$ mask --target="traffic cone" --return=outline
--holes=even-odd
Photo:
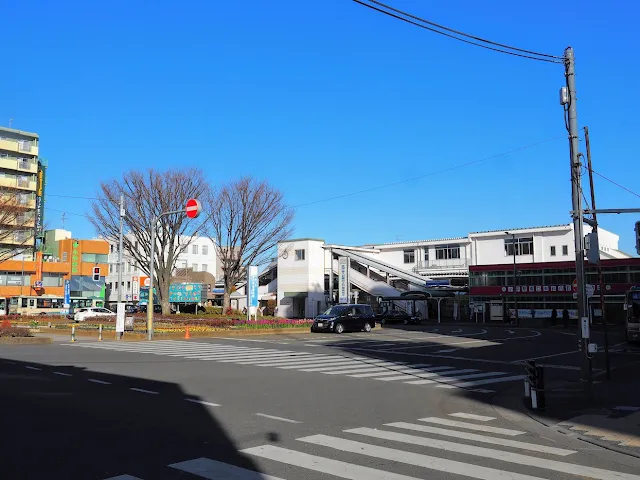
[[[189,327],[187,324],[185,332],[185,337],[183,338],[188,339],[192,338],[190,336],[190,334]]]

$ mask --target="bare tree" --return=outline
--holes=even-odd
[[[0,262],[10,259],[34,247],[35,221],[35,210],[19,194],[20,192],[7,188],[0,188]]]
[[[179,169],[160,172],[149,168],[148,172],[131,171],[124,174],[121,180],[114,179],[101,184],[101,192],[92,204],[93,214],[90,219],[98,234],[110,242],[117,243],[119,235],[119,209],[120,195],[124,195],[126,234],[123,239],[123,252],[132,257],[144,273],[153,276],[163,313],[169,314],[169,287],[171,276],[178,256],[191,242],[201,224],[199,221],[190,219],[184,214],[175,214],[161,217],[155,229],[154,273],[149,272],[149,264],[151,240],[151,220],[164,212],[184,209],[188,199],[202,197],[207,190],[207,186],[203,172],[198,169]],[[146,308],[154,308],[150,305]]]
[[[205,229],[209,236],[215,244],[224,277],[224,291],[223,304],[225,311],[230,305],[230,295],[236,284],[245,277],[248,266],[261,264],[265,262],[278,242],[290,237],[294,215],[293,210],[285,205],[282,193],[264,181],[259,182],[248,176],[226,184],[216,191],[210,191],[207,203],[211,209],[207,218]]]

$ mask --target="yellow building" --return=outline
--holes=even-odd
[[[8,128],[0,127],[0,259],[15,258],[23,254],[27,260],[34,260],[35,251],[42,240],[42,234],[44,199],[44,180],[46,167],[39,157],[39,138],[37,134]]]

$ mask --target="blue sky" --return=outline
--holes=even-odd
[[[41,155],[49,160],[46,220],[50,228],[61,227],[61,211],[68,212],[65,225],[77,237],[93,236],[92,227],[79,215],[89,210],[88,201],[53,195],[95,196],[100,180],[118,177],[131,168],[200,166],[214,185],[245,174],[267,179],[283,191],[289,204],[296,206],[424,175],[431,176],[365,193],[296,208],[295,236],[323,238],[330,242],[353,244],[459,236],[471,231],[569,223],[570,197],[568,146],[557,92],[564,82],[563,66],[521,59],[466,45],[387,17],[348,0],[298,1],[115,1],[109,2],[27,0],[5,4],[2,16],[20,21],[3,22],[5,47],[0,124],[41,134]],[[639,36],[635,32],[639,7],[629,2],[583,1],[574,13],[554,2],[388,0],[390,4],[445,25],[522,48],[560,55],[568,44],[576,48],[579,126],[589,125],[595,170],[639,192],[640,165],[636,144],[640,103],[637,91]],[[640,199],[596,177],[599,208],[639,207]],[[621,235],[621,249],[634,252],[633,224],[640,216],[601,216],[602,226]],[[432,173],[552,138],[561,137],[538,146],[441,174]]]

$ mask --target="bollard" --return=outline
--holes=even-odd
[[[183,338],[188,339],[192,338],[190,336],[190,334],[189,327],[187,324],[185,332],[185,337]]]
[[[72,326],[71,335],[71,342],[75,342],[76,340],[75,330],[75,326]]]
[[[537,408],[541,410],[545,410],[546,406],[545,390],[544,383],[544,370],[542,366],[536,366],[537,374]]]
[[[524,380],[525,394],[525,400],[529,408],[537,409],[538,399],[537,393],[538,385],[538,380],[537,369],[534,361],[525,361],[525,370],[526,376]]]
[[[102,341],[103,338],[102,337],[103,326],[101,323],[99,326],[99,333],[98,340],[101,341]]]

